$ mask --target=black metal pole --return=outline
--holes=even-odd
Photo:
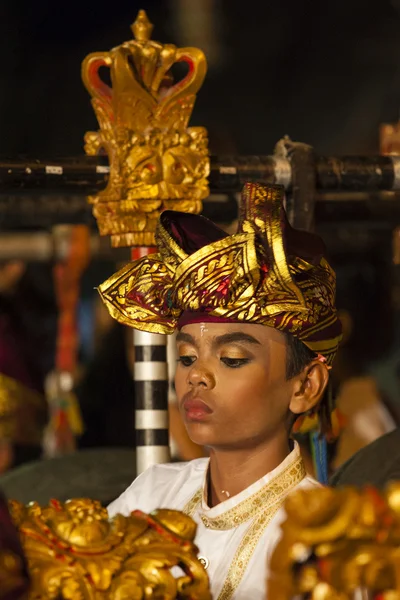
[[[106,156],[93,157],[81,156],[80,157],[43,160],[13,159],[0,159],[0,194],[14,192],[24,193],[36,191],[41,194],[60,192],[76,195],[88,195],[105,188],[109,170]],[[400,190],[400,156],[363,156],[325,157],[315,157],[316,187],[317,191],[353,191]],[[226,192],[239,192],[246,181],[283,184],[289,190],[292,184],[292,166],[290,160],[274,156],[246,156],[220,157],[212,156],[209,183],[211,193]]]

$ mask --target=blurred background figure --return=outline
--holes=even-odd
[[[6,501],[0,491],[0,600],[26,600],[29,584],[29,580],[26,562],[20,542],[18,533],[12,522]]]
[[[9,262],[0,265],[0,473],[26,462],[39,458],[42,452],[42,438],[47,419],[47,407],[44,395],[44,380],[54,356],[54,325],[56,316],[55,307],[52,302],[51,283],[48,278],[49,270],[46,266],[35,267],[18,262]]]

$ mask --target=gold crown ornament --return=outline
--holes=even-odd
[[[209,160],[207,131],[202,127],[188,127],[197,92],[201,86],[207,70],[206,60],[202,51],[195,48],[178,48],[171,44],[162,44],[149,39],[153,28],[142,9],[131,29],[136,39],[124,43],[109,51],[89,54],[82,63],[82,76],[84,84],[92,97],[92,103],[101,131],[85,133],[85,152],[90,155],[107,153],[110,165],[110,173],[106,189],[90,198],[101,235],[110,235],[112,246],[155,246],[154,232],[159,215],[164,209],[195,213],[201,212],[202,201],[209,193],[207,178],[209,173]],[[174,84],[171,74],[171,66],[184,61],[188,67],[187,75]],[[110,69],[112,88],[99,77],[99,69],[104,66]]]

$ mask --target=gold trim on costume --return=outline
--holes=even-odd
[[[250,561],[266,527],[282,506],[287,495],[285,495],[271,507],[269,512],[260,514],[248,528],[245,533],[232,561],[222,588],[217,600],[230,600],[240,584]],[[298,483],[297,481],[292,487]]]
[[[266,527],[281,507],[290,491],[304,479],[306,472],[301,456],[297,456],[290,464],[257,492],[231,509],[216,518],[205,517],[200,511],[199,515],[205,527],[216,530],[227,530],[237,527],[249,520],[254,519],[247,529],[237,550],[230,566],[223,586],[217,600],[230,600],[242,580],[249,562]],[[183,512],[192,517],[200,505],[204,491],[202,486],[194,495],[183,508]]]
[[[244,500],[238,505],[216,518],[210,518],[204,515],[200,515],[201,520],[207,528],[219,530],[227,530],[240,525],[254,517],[261,511],[267,511],[283,498],[287,496],[287,490],[304,478],[306,474],[305,467],[300,456],[294,463],[289,465],[283,472],[278,474],[262,488],[252,496]]]
[[[305,477],[306,473],[302,458],[299,456],[258,491],[221,515],[213,518],[200,513],[200,517],[205,527],[216,530],[226,530],[234,528],[253,518],[261,511],[267,510],[287,494],[287,490],[300,481]],[[200,488],[182,510],[191,517],[201,502],[204,495],[204,489]]]
[[[196,509],[201,502],[203,494],[203,487],[202,487],[198,489],[194,495],[187,503],[183,508],[182,511],[186,514],[191,517],[193,516],[196,510]]]

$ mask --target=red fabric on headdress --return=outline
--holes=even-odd
[[[208,219],[197,215],[164,210],[161,215],[156,233],[158,253],[133,262],[100,286],[99,291],[112,316],[121,322],[141,330],[157,333],[172,333],[176,328],[193,321],[236,322],[256,323],[272,327],[295,336],[313,351],[326,357],[329,364],[333,361],[341,336],[341,327],[335,310],[335,274],[326,260],[324,243],[317,235],[293,229],[288,222],[282,203],[284,192],[282,186],[264,186],[257,184],[246,184],[242,195],[238,231],[235,235],[228,235]]]

